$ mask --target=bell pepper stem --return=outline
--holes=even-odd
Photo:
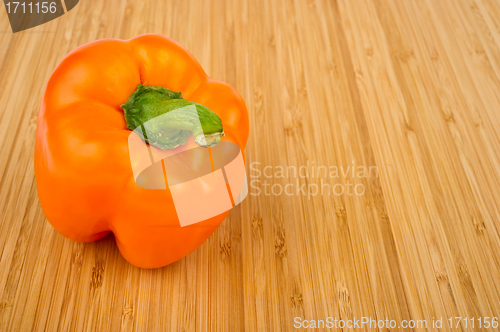
[[[175,148],[186,143],[192,133],[197,145],[203,147],[211,147],[217,145],[221,140],[224,134],[221,120],[216,114],[203,105],[183,99],[181,93],[172,91],[160,86],[144,86],[139,84],[128,100],[122,106],[128,129],[134,130],[140,126],[144,134],[144,139],[147,143],[163,150]]]

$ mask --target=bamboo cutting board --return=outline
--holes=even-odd
[[[394,320],[400,326],[404,320],[426,320],[429,330],[495,331],[495,328],[462,323],[450,329],[449,317],[500,317],[500,64],[500,2],[492,0],[325,0],[157,1],[81,0],[77,7],[55,21],[12,35],[5,10],[0,7],[0,331],[292,331],[298,321],[363,318]],[[246,151],[250,196],[230,213],[219,229],[196,252],[162,269],[146,270],[129,265],[121,256],[111,235],[95,243],[78,243],[65,239],[51,227],[40,208],[32,165],[38,108],[47,79],[59,61],[74,47],[100,38],[129,38],[152,31],[175,39],[191,51],[211,77],[230,83],[242,94],[250,114],[250,136]],[[443,318],[442,329],[432,327],[433,319]],[[368,326],[343,330],[379,330]]]

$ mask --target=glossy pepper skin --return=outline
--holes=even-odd
[[[157,34],[146,34],[126,41],[111,39],[97,41],[78,47],[67,55],[55,69],[46,87],[39,113],[35,152],[35,171],[38,193],[42,208],[48,220],[61,234],[70,239],[83,242],[95,241],[113,231],[119,249],[125,259],[134,265],[145,268],[155,268],[167,265],[185,256],[196,249],[211,235],[226,216],[228,212],[190,226],[180,227],[169,190],[152,190],[140,188],[134,181],[129,157],[128,142],[129,134],[121,105],[126,102],[139,84],[164,87],[173,91],[181,92],[184,99],[204,105],[217,114],[223,123],[225,135],[223,141],[237,143],[243,152],[248,136],[249,126],[247,109],[241,97],[235,89],[224,83],[210,79],[193,56],[175,41]],[[154,227],[160,223],[165,227]]]

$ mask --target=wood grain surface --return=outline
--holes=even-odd
[[[4,7],[0,14],[0,331],[292,331],[295,317],[308,320],[362,318],[402,320],[427,320],[428,330],[459,331],[499,330],[469,324],[450,329],[448,317],[500,317],[500,82],[500,2],[491,0],[316,0],[167,1],[81,0],[77,7],[60,18],[30,30],[12,34]],[[129,38],[150,31],[178,40],[196,57],[211,77],[228,82],[240,92],[249,107],[250,136],[246,151],[250,196],[230,213],[218,230],[194,253],[167,267],[151,270],[135,268],[122,258],[111,235],[95,243],[75,243],[58,234],[45,218],[37,196],[33,159],[38,107],[48,78],[59,61],[74,47],[100,38]],[[281,167],[287,170],[307,166],[308,176],[275,174]],[[324,183],[345,192],[308,195]],[[338,176],[311,173],[318,165],[340,170]],[[432,317],[444,319],[442,329],[432,328]],[[370,176],[357,176],[359,167],[373,168]],[[344,330],[380,330],[366,326]]]

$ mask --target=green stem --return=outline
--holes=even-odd
[[[146,142],[163,150],[172,149],[185,144],[192,133],[197,144],[203,147],[209,147],[217,145],[224,135],[221,119],[213,112],[203,105],[183,99],[181,93],[171,91],[163,87],[137,85],[136,89],[126,103],[122,105],[128,129],[134,130],[138,127],[142,127]]]

